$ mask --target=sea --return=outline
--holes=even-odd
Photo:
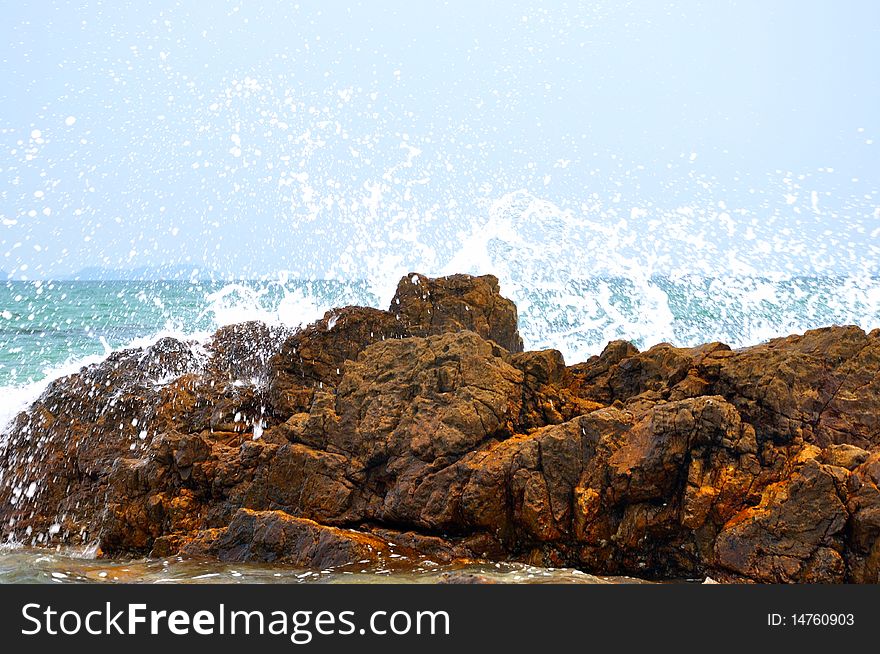
[[[399,275],[377,280],[302,280],[280,275],[276,278],[233,281],[180,280],[170,281],[8,281],[0,284],[0,432],[54,380],[97,362],[115,350],[148,345],[166,335],[203,342],[220,326],[253,319],[294,328],[310,323],[332,307],[350,305],[387,307]],[[500,276],[501,291],[518,304],[521,333],[528,349],[556,348],[571,365],[599,353],[610,339],[628,339],[642,349],[662,341],[685,347],[708,341],[722,341],[736,348],[830,324],[857,324],[867,330],[880,326],[880,278],[873,276],[728,276],[724,277],[672,276],[629,277],[617,276],[518,280],[514,275]],[[467,580],[542,583],[614,583],[639,581],[627,578],[602,578],[567,569],[547,569],[518,564],[471,563],[450,565],[430,561],[398,562],[393,566],[360,567],[322,571],[177,559],[108,561],[94,558],[92,549],[39,551],[10,542],[0,546],[0,582],[99,583],[128,582],[367,582],[430,583]]]

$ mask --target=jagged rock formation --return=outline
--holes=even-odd
[[[846,326],[821,329],[737,351],[717,342],[689,349],[660,344],[642,353],[626,342],[611,342],[601,355],[568,368],[558,351],[523,352],[514,304],[500,296],[495,277],[402,278],[389,312],[355,306],[336,310],[294,334],[253,322],[221,329],[204,348],[166,338],[149,348],[124,351],[55,383],[13,423],[0,452],[0,516],[3,536],[41,545],[98,542],[104,555],[132,553],[209,555],[228,560],[262,560],[320,567],[401,555],[447,561],[475,557],[574,566],[596,574],[626,574],[651,578],[697,577],[762,582],[880,582],[880,334]]]

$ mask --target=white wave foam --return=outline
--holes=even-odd
[[[0,388],[4,400],[0,404],[0,435],[5,434],[12,421],[19,412],[25,409],[42,394],[51,383],[56,380],[79,371],[82,367],[100,362],[105,359],[107,355],[93,355],[66,362],[61,365],[50,368],[44,371],[45,377],[41,380],[21,385],[11,385]]]
[[[680,209],[681,219],[663,214],[657,247],[650,248],[650,222],[634,225],[614,212],[583,205],[578,213],[521,190],[504,195],[489,206],[485,221],[476,221],[470,231],[459,236],[461,246],[441,272],[493,273],[499,277],[503,293],[517,302],[520,312],[520,330],[528,348],[556,348],[572,363],[599,352],[610,339],[627,339],[643,347],[666,341],[684,347],[718,339],[735,347],[744,347],[776,337],[831,324],[856,324],[867,330],[880,325],[880,281],[868,271],[836,277],[833,271],[815,277],[799,277],[791,273],[758,269],[744,261],[749,247],[730,242],[726,260],[718,256],[717,248],[701,236],[714,224],[711,215],[698,221],[694,208]],[[639,211],[637,218],[648,218],[647,211]]]
[[[135,338],[117,347],[112,347],[102,335],[99,340],[104,349],[104,353],[72,358],[61,364],[44,368],[42,379],[29,383],[0,387],[3,399],[0,403],[0,435],[4,434],[16,416],[38,398],[53,381],[75,373],[84,367],[99,363],[115,352],[135,348],[146,348],[167,337],[183,341],[193,342],[199,352],[217,329],[227,325],[256,320],[270,325],[296,328],[314,321],[331,308],[299,288],[288,289],[286,275],[281,274],[277,283],[257,288],[245,284],[231,283],[216,291],[205,296],[208,304],[192,325],[185,327],[171,317],[162,328],[151,334]],[[269,301],[269,288],[274,286],[282,290],[281,298],[273,303]],[[193,326],[207,316],[211,317],[209,329],[200,329]],[[168,383],[169,379],[161,379],[156,384]]]
[[[315,320],[332,307],[321,302],[316,297],[307,295],[301,288],[290,289],[286,283],[286,278],[282,278],[279,282],[259,287],[238,283],[231,283],[218,290],[207,295],[208,305],[197,318],[212,316],[215,329],[227,325],[249,321],[260,321],[270,325],[277,325],[296,328]],[[270,290],[274,287],[281,290],[282,295],[280,299],[271,301]]]
[[[880,324],[880,281],[870,273],[807,278],[771,271],[758,271],[741,256],[743,252],[732,245],[723,260],[702,235],[710,218],[699,221],[696,208],[679,208],[674,215],[660,216],[664,239],[676,241],[679,251],[689,253],[689,258],[671,258],[669,248],[645,248],[652,216],[648,210],[615,212],[584,203],[579,209],[563,208],[523,190],[504,194],[486,206],[485,215],[473,217],[470,226],[442,247],[413,247],[422,240],[415,227],[402,238],[388,238],[381,249],[352,249],[330,267],[326,277],[345,282],[347,270],[366,271],[367,289],[378,307],[387,307],[399,278],[412,270],[434,276],[453,273],[496,274],[503,294],[515,301],[520,312],[520,329],[528,349],[556,348],[573,364],[599,352],[609,340],[627,339],[643,347],[666,341],[683,347],[717,339],[739,348],[776,337],[830,324],[854,323],[869,331]],[[166,325],[155,333],[126,343],[124,347],[145,347],[166,336],[203,342],[220,326],[252,320],[295,328],[317,319],[335,304],[351,303],[353,295],[322,296],[315,287],[292,280],[282,270],[273,281],[228,284],[204,297],[204,310],[188,325],[165,300]],[[79,359],[45,371],[43,381],[5,388],[0,414],[1,426],[42,392],[51,381],[104,358],[113,348],[104,340],[105,353]]]

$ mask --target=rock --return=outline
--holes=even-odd
[[[570,369],[572,379],[571,388],[579,396],[601,404],[609,405],[616,401],[608,382],[609,373],[623,361],[639,354],[638,348],[626,341],[617,340],[609,343],[600,355],[592,357],[586,362],[574,365]]]
[[[856,469],[849,479],[847,511],[850,517],[850,531],[845,539],[847,560],[853,581],[861,583],[880,583],[880,452],[875,451],[863,464]]]
[[[11,426],[0,447],[0,527],[1,536],[39,545],[98,543],[104,556],[140,554],[210,556],[232,561],[268,561],[318,568],[364,562],[403,565],[424,556],[436,561],[507,560],[655,579],[705,578],[760,582],[879,582],[880,569],[880,334],[846,326],[816,330],[736,351],[716,342],[689,349],[660,344],[642,352],[624,341],[611,342],[599,356],[568,367],[558,351],[523,352],[516,326],[516,307],[500,295],[496,278],[458,275],[436,279],[411,274],[401,280],[390,311],[361,307],[338,308],[296,333],[251,322],[220,329],[204,347],[165,338],[149,348],[127,350],[52,384]]]
[[[784,582],[831,583],[844,581],[843,532],[848,517],[835,475],[828,467],[810,460],[789,479],[766,487],[759,505],[742,510],[726,523],[717,538],[715,546],[717,564],[756,581],[776,583]]]
[[[310,520],[294,517],[280,511],[255,511],[241,509],[234,516],[228,527],[202,535],[182,549],[183,554],[212,555],[223,561],[236,562],[269,562],[284,563],[298,567],[323,569],[364,562],[377,563],[392,552],[388,543],[372,535],[354,531],[324,526]]]
[[[290,337],[283,345],[271,364],[274,372],[270,391],[274,406],[287,414],[307,410],[312,398],[311,390],[315,387],[335,386],[341,379],[346,362],[355,360],[360,352],[370,344],[386,340],[470,330],[496,342],[511,352],[522,352],[522,340],[518,334],[516,306],[510,301],[500,296],[497,278],[489,275],[478,277],[455,275],[446,278],[432,279],[415,273],[401,279],[389,311],[360,307],[348,307],[327,312],[322,319]]]
[[[735,351],[720,343],[711,343],[695,348],[676,348],[662,343],[641,354],[619,342],[611,343],[601,356],[571,368],[574,379],[572,387],[580,397],[605,404],[666,401],[706,395],[721,395],[735,405],[745,421],[755,426],[759,441],[770,440],[778,444],[810,442],[823,447],[833,444],[848,444],[867,449],[880,445],[880,383],[875,376],[880,363],[880,337],[851,326],[823,328]]]
[[[511,364],[523,373],[523,404],[521,414],[515,429],[521,432],[551,424],[557,424],[602,407],[601,403],[582,399],[571,389],[572,377],[560,352],[556,350],[544,350],[536,352],[522,352],[511,357]]]
[[[323,318],[287,339],[272,360],[272,377],[270,395],[274,407],[285,414],[307,410],[311,402],[314,387],[333,387],[340,381],[346,362],[355,359],[366,346],[382,340],[400,338],[411,335],[405,325],[389,312],[363,307],[348,307],[327,312]]]
[[[472,541],[469,545],[466,539],[455,540],[412,531],[401,532],[382,527],[372,527],[369,532],[404,550],[415,552],[436,562],[464,561],[474,557],[474,551],[482,551]]]
[[[235,381],[264,382],[269,370],[269,361],[289,335],[289,329],[278,327],[270,327],[262,323],[253,321],[221,327],[210,340],[207,347],[211,355],[208,361],[209,372],[213,378],[224,378],[234,383]]]
[[[523,344],[518,332],[517,310],[514,303],[500,295],[498,279],[491,275],[476,277],[461,275],[432,279],[419,274],[411,274],[401,279],[390,308],[408,327],[413,335],[422,336],[465,330],[474,331],[482,337],[494,341],[509,351],[514,353],[523,351]]]
[[[844,468],[848,470],[852,470],[867,460],[869,453],[861,448],[844,443],[842,444],[832,445],[823,451],[823,458],[824,462],[830,465]]]
[[[836,327],[810,331],[803,335],[771,340],[768,344],[746,349],[719,363],[717,393],[731,397],[746,420],[760,427],[761,436],[782,442],[802,440],[824,446],[834,443],[846,443],[862,447],[880,445],[880,430],[877,388],[864,379],[878,362],[880,354],[880,339],[870,339],[858,327]]]

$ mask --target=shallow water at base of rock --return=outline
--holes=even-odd
[[[442,564],[426,560],[415,562],[403,560],[384,566],[355,565],[323,570],[311,570],[281,565],[226,563],[214,560],[181,558],[116,560],[90,558],[80,550],[52,550],[12,547],[0,549],[0,584],[21,583],[405,583],[518,583],[595,584],[650,583],[633,577],[599,577],[569,568],[545,568],[516,563],[479,562]]]

